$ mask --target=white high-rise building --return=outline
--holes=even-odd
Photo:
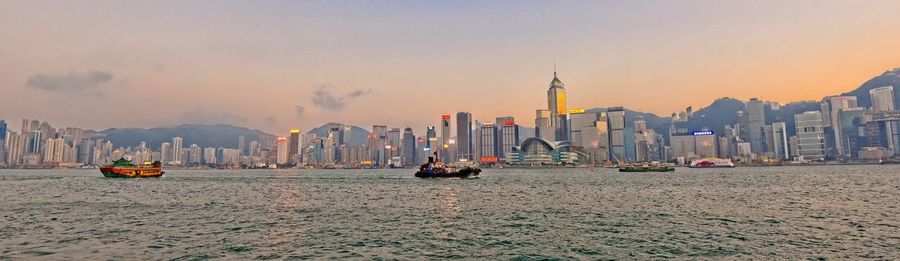
[[[277,146],[276,163],[279,164],[285,164],[289,162],[290,158],[290,153],[289,142],[287,137],[278,137],[276,142]]]
[[[845,136],[843,136],[840,118],[840,111],[857,107],[857,97],[853,96],[838,96],[829,98],[831,124],[834,136],[838,141],[835,142],[835,154],[840,157],[851,153],[845,150],[844,145],[841,139]]]
[[[798,156],[805,160],[824,160],[825,156],[825,139],[822,116],[820,112],[816,111],[809,111],[794,116],[796,124],[796,129],[798,144]]]
[[[874,88],[869,91],[872,103],[871,109],[876,112],[893,111],[895,107],[894,98],[894,90],[892,86],[883,86],[885,87]]]
[[[183,147],[183,139],[180,137],[174,137],[172,140],[172,159],[173,164],[178,165],[185,163],[182,155]]]
[[[214,164],[218,163],[216,155],[216,148],[211,147],[208,147],[204,148],[204,156],[203,156],[205,165],[206,164]]]
[[[172,148],[171,143],[165,142],[164,141],[161,145],[160,150],[160,161],[164,163],[168,163],[172,161]]]
[[[789,140],[785,122],[775,122],[771,124],[772,130],[772,135],[771,137],[773,145],[773,153],[774,157],[779,159],[788,160],[791,158]]]

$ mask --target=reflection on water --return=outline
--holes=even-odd
[[[724,259],[794,259],[817,258],[856,259],[899,259],[900,235],[900,166],[832,166],[717,169],[713,170],[679,169],[675,172],[623,174],[605,169],[486,170],[478,179],[416,179],[406,170],[205,171],[170,171],[164,178],[136,180],[103,178],[95,171],[0,170],[0,259],[200,259],[215,258],[244,259],[318,259],[322,258],[385,259]]]

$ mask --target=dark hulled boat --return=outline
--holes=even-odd
[[[627,164],[619,167],[619,171],[622,172],[671,172],[675,171],[675,167],[668,166],[661,164],[648,164]]]
[[[155,177],[159,177],[166,173],[162,170],[160,161],[152,162],[145,162],[141,165],[134,165],[131,161],[121,158],[120,159],[113,161],[112,164],[104,166],[100,168],[101,173],[106,177],[113,178],[136,178]]]
[[[421,165],[419,170],[415,173],[415,177],[424,178],[466,178],[479,175],[482,169],[471,167],[456,168],[444,165],[437,156],[437,152],[434,157],[428,157],[428,163]]]

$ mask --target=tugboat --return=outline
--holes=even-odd
[[[101,173],[106,177],[111,178],[136,178],[155,177],[159,177],[166,173],[162,170],[160,161],[151,162],[146,161],[141,165],[134,165],[131,161],[121,158],[120,159],[113,161],[112,164],[104,166],[100,168]]]
[[[434,157],[428,157],[428,163],[421,165],[419,170],[415,173],[415,177],[424,178],[467,178],[471,176],[476,176],[480,174],[481,170],[480,168],[466,167],[459,169],[444,165],[437,156],[436,152]]]
[[[622,172],[672,172],[676,169],[673,167],[658,163],[644,163],[642,164],[628,164],[620,166],[619,171]]]

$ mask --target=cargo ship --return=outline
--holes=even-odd
[[[141,165],[134,165],[131,161],[121,158],[120,159],[113,161],[112,164],[104,166],[100,168],[101,173],[106,177],[111,178],[136,178],[155,177],[159,177],[166,173],[162,170],[160,161],[152,162],[146,161]]]

